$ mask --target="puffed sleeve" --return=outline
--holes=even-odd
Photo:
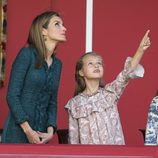
[[[22,49],[21,49],[16,58],[12,66],[11,75],[10,73],[10,78],[7,95],[7,99],[8,105],[12,114],[14,117],[17,124],[23,123],[25,121],[29,120],[29,117],[22,107],[21,103],[21,99],[20,99],[23,88],[24,83],[26,74],[30,64],[31,58],[29,50],[30,49],[24,48]]]
[[[78,121],[76,117],[75,119],[72,115],[71,110],[71,105],[73,104],[72,100],[70,100],[65,107],[68,111],[69,123],[68,122],[69,132],[69,143],[72,144],[79,144],[79,132]]]
[[[144,73],[144,69],[142,65],[138,64],[138,65],[134,71],[131,70],[131,59],[133,58],[129,57],[128,57],[125,62],[124,68],[118,75],[114,81],[106,85],[105,88],[106,90],[111,91],[116,95],[117,99],[122,95],[123,91],[127,85],[130,79],[139,78],[139,77],[143,77]]]
[[[147,122],[146,128],[145,139],[145,145],[158,145],[158,96],[154,98],[153,99],[151,102],[149,109],[148,117]]]

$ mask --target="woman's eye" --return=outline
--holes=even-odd
[[[56,21],[55,26],[59,27],[61,25],[59,24],[61,23],[57,22]]]

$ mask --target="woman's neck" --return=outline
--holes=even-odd
[[[49,68],[53,62],[53,58],[51,57],[46,59],[46,62],[48,66]]]
[[[56,47],[56,43],[51,43],[53,42],[46,41],[45,43],[47,51],[47,58],[51,58],[53,53],[54,53]]]

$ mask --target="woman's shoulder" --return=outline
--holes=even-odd
[[[61,65],[62,65],[62,62],[59,58],[55,56],[54,59],[55,62]]]
[[[18,52],[17,56],[21,56],[26,58],[30,58],[31,56],[35,56],[36,52],[36,50],[34,48],[30,47],[22,47],[21,49],[20,47],[19,54]]]
[[[27,63],[28,63],[32,60],[30,60],[32,57],[33,53],[31,52],[34,52],[29,50],[31,49],[24,47],[22,48],[20,48],[19,52],[17,54],[13,63],[15,64],[16,63],[20,63],[18,62],[22,63],[20,62]]]

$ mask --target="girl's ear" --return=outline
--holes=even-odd
[[[82,70],[83,69],[79,70],[79,75],[83,77],[84,75]]]

